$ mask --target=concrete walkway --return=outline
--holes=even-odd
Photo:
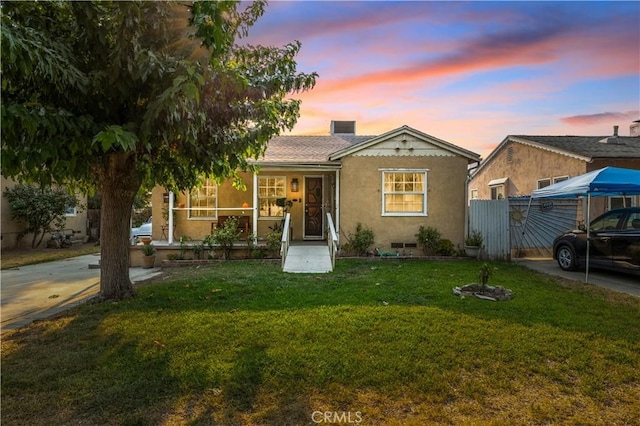
[[[283,269],[284,272],[297,273],[326,273],[332,271],[332,264],[328,246],[324,244],[322,245],[294,245],[290,246],[287,255]]]
[[[0,271],[1,292],[0,304],[1,332],[15,329],[29,324],[35,320],[46,318],[80,303],[99,292],[100,269],[90,269],[88,265],[97,265],[100,254],[91,254],[77,257]],[[152,277],[160,273],[160,268],[147,269],[139,268],[130,268],[130,277],[133,282],[142,281]]]
[[[590,270],[589,273],[588,283],[638,297],[640,297],[640,277],[620,273],[601,270]],[[554,260],[549,258],[528,258],[526,259],[512,259],[513,263],[520,264],[534,270],[551,275],[558,276],[567,279],[581,282],[585,282],[585,270],[573,271],[563,271]]]

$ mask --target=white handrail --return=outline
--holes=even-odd
[[[330,213],[327,213],[327,221],[328,227],[327,234],[328,232],[327,240],[329,249],[329,253],[331,258],[332,268],[333,270],[335,267],[335,259],[337,251],[338,243],[338,239],[334,224]]]
[[[290,243],[289,227],[290,229],[290,213],[286,213],[283,227],[281,243],[281,248],[280,252],[281,256],[281,265],[284,270],[285,261]]]

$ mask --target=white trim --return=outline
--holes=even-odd
[[[509,178],[507,177],[503,177],[505,178],[492,179],[494,180],[489,181],[488,186],[493,186],[502,185],[506,183]]]
[[[187,214],[187,221],[207,221],[216,220],[218,216],[218,209],[219,211],[218,205],[220,193],[219,192],[219,186],[214,179],[207,178],[201,187],[196,187],[191,189],[187,194],[187,208],[186,206]],[[191,203],[192,192],[195,190],[199,190],[204,187],[207,181],[214,182],[214,186],[208,185],[215,188],[215,207],[192,208]],[[194,210],[203,211],[207,212],[211,211],[215,212],[213,216],[190,216]]]
[[[277,175],[265,174],[263,175],[259,175],[258,178],[257,194],[258,200],[256,205],[257,209],[257,213],[260,219],[268,220],[281,219],[285,218],[285,212],[283,206],[283,214],[280,216],[260,216],[260,199],[263,198],[270,199],[274,197],[261,197],[259,192],[260,188],[260,179],[282,179],[284,183],[284,192],[283,196],[275,198],[287,198],[287,181],[288,177],[285,175]]]
[[[396,169],[379,169],[381,172],[381,216],[386,217],[392,216],[415,217],[423,217],[428,216],[427,205],[428,169],[407,169],[400,168]],[[419,193],[423,195],[422,211],[418,212],[386,212],[386,197],[387,193],[385,190],[385,175],[388,173],[400,174],[409,173],[421,174],[424,176],[423,187],[422,191]],[[414,193],[418,195],[418,192]]]

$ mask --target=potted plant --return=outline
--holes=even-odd
[[[465,252],[467,256],[477,258],[483,243],[483,238],[482,233],[474,229],[465,239]]]
[[[155,265],[155,247],[151,244],[144,244],[140,247],[143,254],[143,268],[153,268]]]

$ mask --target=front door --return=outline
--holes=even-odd
[[[304,239],[323,239],[323,177],[305,177],[305,206],[304,229]]]

